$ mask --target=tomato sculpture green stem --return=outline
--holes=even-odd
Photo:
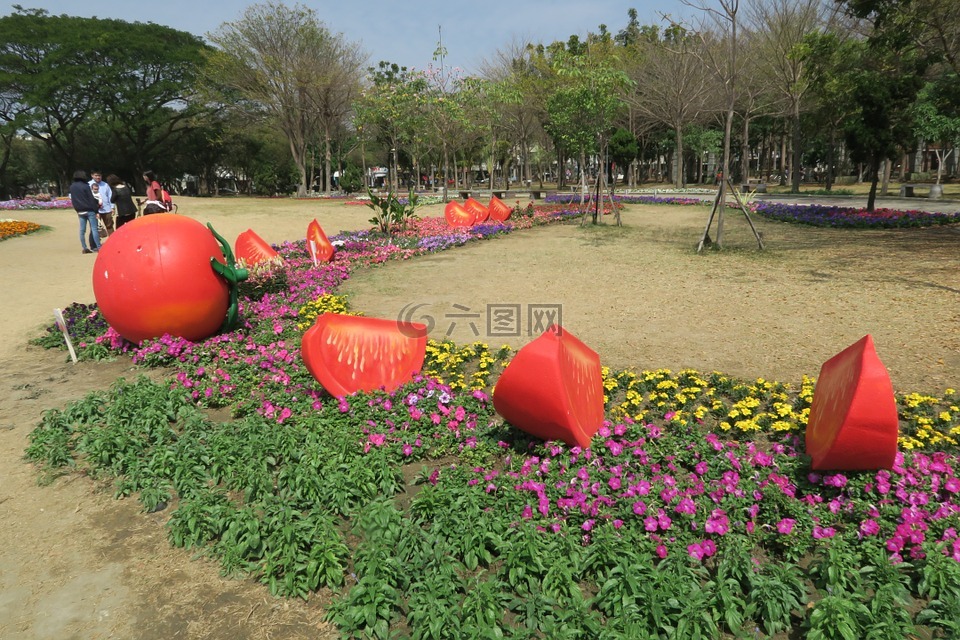
[[[207,227],[220,244],[227,263],[222,263],[211,256],[210,261],[212,269],[228,283],[229,291],[229,301],[226,316],[220,331],[225,332],[235,329],[239,323],[238,284],[248,278],[249,273],[247,269],[237,267],[232,249],[226,239],[216,232],[210,223],[207,223]]]

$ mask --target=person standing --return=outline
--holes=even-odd
[[[91,187],[87,180],[87,174],[82,170],[76,170],[73,176],[73,181],[69,189],[69,193],[72,205],[79,217],[79,237],[82,249],[82,253],[86,254],[99,251],[100,245],[99,233],[95,232],[90,235],[91,248],[88,248],[86,238],[88,224],[92,231],[96,231],[97,227],[98,212],[100,205],[94,195]]]
[[[113,232],[114,228],[113,213],[114,205],[112,201],[112,192],[109,184],[102,180],[102,173],[98,170],[94,170],[90,173],[92,178],[90,182],[92,187],[95,183],[99,190],[101,205],[98,211],[98,217],[103,223],[107,237]]]
[[[116,215],[115,222],[118,229],[126,223],[132,221],[136,216],[137,208],[134,202],[132,190],[122,179],[112,174],[107,176],[106,183],[110,186],[112,193],[112,201],[115,206]]]

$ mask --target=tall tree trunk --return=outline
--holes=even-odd
[[[677,189],[682,189],[684,176],[683,165],[683,142],[682,129],[680,125],[676,125],[675,128],[675,170],[674,181]]]
[[[802,166],[802,152],[801,131],[800,104],[798,100],[794,104],[792,116],[792,129],[791,142],[792,146],[791,175],[791,193],[799,193],[800,189]]]
[[[742,135],[743,137],[741,147],[741,168],[742,180],[745,184],[749,182],[750,174],[750,157],[749,132],[750,118],[745,115],[744,118]]]
[[[324,191],[328,196],[331,191],[331,170],[332,158],[330,128],[328,123],[324,123]]]
[[[867,205],[867,211],[871,213],[875,211],[875,204],[879,179],[880,161],[879,157],[875,156],[872,157],[869,165],[869,169],[871,176],[871,183]]]

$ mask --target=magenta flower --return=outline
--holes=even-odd
[[[777,525],[777,529],[779,533],[783,535],[787,535],[791,533],[794,527],[796,520],[789,518],[782,518]]]
[[[836,535],[836,530],[832,527],[823,527],[816,525],[813,529],[813,537],[816,539],[822,539],[831,538]]]
[[[693,500],[688,497],[683,497],[679,502],[674,509],[676,513],[681,513],[691,515],[695,514],[696,510],[696,504]]]
[[[878,534],[880,530],[880,526],[874,519],[869,519],[862,522],[859,528],[860,537],[871,536]]]
[[[721,536],[726,534],[729,530],[729,520],[724,511],[717,509],[712,512],[710,518],[709,516],[704,526],[706,533],[714,533]]]

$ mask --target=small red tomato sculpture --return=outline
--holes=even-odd
[[[495,411],[514,427],[545,440],[561,440],[572,446],[589,447],[593,436],[604,421],[604,395],[600,360],[598,354],[570,333],[557,325],[552,325],[540,336],[520,349],[504,370],[497,382],[492,395]]]
[[[93,288],[99,309],[110,326],[126,339],[135,343],[169,334],[195,341],[214,335],[223,325],[231,300],[230,284],[211,267],[215,261],[219,270],[229,270],[221,245],[230,253],[228,244],[219,242],[211,230],[192,218],[174,214],[155,214],[136,219],[118,228],[100,250],[94,265]]]
[[[335,248],[329,240],[318,222],[315,218],[308,226],[306,239],[307,241],[307,248],[315,265],[321,262],[327,262],[331,260],[335,253]]]
[[[869,334],[823,363],[815,388],[805,437],[807,453],[811,456],[813,470],[871,470],[892,467],[896,456],[899,420],[895,396],[888,372],[876,353],[872,338]]]
[[[512,208],[497,197],[492,195],[489,205],[488,203],[489,218],[494,221],[501,222],[505,221],[510,218],[512,212]]]
[[[316,380],[333,396],[344,396],[360,391],[373,391],[384,387],[389,392],[410,381],[422,367],[426,352],[427,330],[424,324],[341,314],[325,313],[318,316],[314,324],[302,335],[301,354],[307,368]]]
[[[251,229],[248,229],[239,235],[235,243],[234,248],[235,257],[237,261],[243,260],[243,263],[249,266],[253,266],[263,262],[279,258],[278,252],[271,247],[264,239]]]
[[[484,222],[488,218],[489,214],[488,208],[478,201],[471,197],[465,200],[464,207],[466,210],[474,215],[474,219],[473,224]]]
[[[474,214],[466,209],[462,204],[454,200],[449,202],[445,207],[444,214],[449,225],[455,227],[468,227],[473,225],[474,221]]]

